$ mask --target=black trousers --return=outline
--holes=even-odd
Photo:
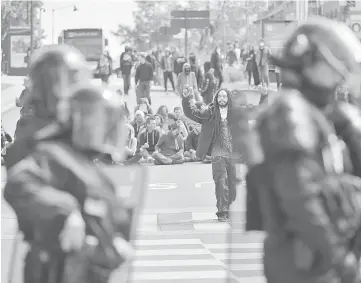
[[[164,82],[164,86],[166,92],[167,90],[167,88],[168,78],[170,81],[174,92],[175,90],[175,86],[173,76],[173,72],[169,71],[164,71],[163,74]]]

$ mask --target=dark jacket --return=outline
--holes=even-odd
[[[209,104],[213,102],[213,98],[217,88],[217,85],[216,80],[214,74],[207,72],[204,79],[204,83],[201,90],[201,95],[203,98],[204,103]]]
[[[283,95],[280,99],[258,117],[257,130],[260,141],[258,145],[254,143],[251,147],[258,147],[262,157],[255,166],[248,164],[249,168],[247,181],[253,186],[246,191],[258,190],[252,192],[252,197],[259,197],[259,203],[253,199],[254,210],[253,223],[247,224],[248,229],[259,229],[263,227],[267,235],[264,244],[264,268],[268,283],[316,283],[359,282],[352,279],[351,264],[346,262],[345,257],[350,251],[350,242],[345,239],[332,219],[333,213],[338,215],[339,211],[330,211],[328,206],[333,200],[326,198],[322,192],[330,191],[332,187],[344,186],[340,181],[349,178],[345,184],[361,182],[346,172],[339,174],[328,174],[323,160],[327,160],[324,141],[327,135],[321,135],[328,127],[327,121],[320,122],[323,115],[298,94]],[[300,129],[308,133],[307,138],[299,133]],[[261,209],[262,216],[260,219],[257,206]],[[340,280],[345,274],[351,275],[346,279]],[[352,269],[357,270],[358,266],[354,263]],[[348,235],[352,238],[350,231],[346,230]],[[327,128],[319,126],[326,124]],[[247,212],[247,218],[252,216]],[[247,196],[248,202],[252,201]]]
[[[137,85],[138,81],[140,82],[148,82],[153,80],[153,70],[152,65],[148,62],[147,61],[142,64],[139,64],[136,70],[135,77],[135,82]]]
[[[123,75],[130,75],[132,67],[133,67],[133,62],[131,54],[129,54],[125,52],[124,51],[121,55],[120,60],[120,69]]]
[[[159,131],[155,130],[151,133],[150,133],[146,130],[139,135],[138,150],[139,151],[142,146],[146,143],[150,144],[149,145],[149,148],[145,149],[149,152],[154,152],[155,150],[155,145],[158,143],[160,135]]]
[[[213,52],[211,56],[211,60],[212,68],[216,71],[214,72],[218,72],[222,71],[223,68],[222,63],[222,59],[220,55],[216,52]]]
[[[183,71],[183,65],[187,62],[187,58],[183,57],[185,56],[179,56],[181,57],[176,57],[174,60],[174,73],[177,74],[177,75]]]
[[[188,151],[191,149],[196,150],[198,148],[199,140],[199,133],[196,133],[193,129],[188,135],[185,142],[185,150]]]

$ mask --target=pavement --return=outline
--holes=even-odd
[[[140,218],[135,243],[136,255],[132,265],[132,277],[130,282],[165,282],[199,283],[228,282],[265,283],[262,265],[262,233],[245,233],[244,228],[245,192],[243,185],[238,188],[237,198],[232,207],[231,221],[224,223],[220,223],[215,220],[215,204],[214,185],[212,181],[211,165],[196,163],[188,163],[183,165],[161,166],[148,166],[149,180],[145,203]],[[13,243],[17,234],[16,218],[12,210],[2,198],[1,205],[1,267],[3,271],[1,275],[1,282],[7,282],[9,265]],[[11,107],[4,102],[12,104],[15,97],[21,93],[14,94],[15,87],[19,88],[19,82],[14,85],[2,90],[2,109],[8,109],[1,115],[6,130],[13,134],[19,115],[19,108]],[[166,94],[160,91],[152,91],[153,108],[154,112],[160,105],[167,105],[170,110],[181,105],[180,98],[174,94]],[[19,250],[16,254],[15,270],[20,271],[24,254],[27,246],[21,242]],[[126,99],[131,110],[135,105],[135,96],[133,88]],[[112,282],[124,282],[122,270],[114,274]],[[249,103],[259,100],[259,96],[253,92],[249,92]],[[115,79],[111,83],[111,89],[121,88],[121,82]],[[21,283],[21,272],[16,272],[14,283]],[[6,175],[2,167],[2,182],[6,181]]]

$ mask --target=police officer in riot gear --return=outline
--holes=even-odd
[[[306,21],[297,28],[286,42],[281,57],[273,57],[274,64],[282,69],[283,94],[258,117],[256,125],[249,133],[245,145],[248,149],[248,163],[247,186],[257,190],[264,229],[267,233],[264,244],[264,271],[268,283],[309,283],[334,282],[341,283],[360,282],[359,251],[360,227],[361,208],[359,204],[361,183],[359,165],[361,158],[360,151],[361,124],[359,108],[350,109],[351,105],[346,106],[335,101],[335,93],[340,85],[345,84],[356,94],[360,89],[361,44],[345,24],[322,18],[314,18]],[[333,199],[335,195],[344,196],[337,200]],[[351,211],[345,212],[345,207]]]
[[[122,156],[126,137],[124,130],[124,116],[121,99],[115,93],[101,90],[89,85],[82,85],[71,91],[65,88],[66,94],[61,102],[63,107],[54,110],[53,116],[57,118],[52,123],[35,133],[35,146],[33,152],[9,170],[8,179],[4,192],[5,198],[14,210],[18,218],[19,226],[30,246],[25,262],[24,283],[55,283],[72,282],[107,283],[112,272],[120,266],[132,253],[132,249],[126,239],[128,223],[131,218],[129,212],[116,193],[117,189],[104,173],[92,160],[105,154],[114,157]]]
[[[15,142],[9,149],[6,156],[6,163],[7,167],[11,167],[29,154],[33,145],[32,140],[33,133],[39,130],[50,123],[57,118],[55,113],[64,113],[56,110],[63,105],[59,104],[63,97],[68,95],[70,87],[80,82],[83,83],[90,82],[92,75],[87,65],[84,57],[79,50],[67,45],[50,45],[42,48],[36,51],[32,56],[29,68],[29,78],[30,82],[29,92],[26,98],[26,103],[30,103],[34,111],[34,115],[23,117],[22,116],[18,122],[15,134]]]

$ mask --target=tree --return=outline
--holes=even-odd
[[[3,41],[7,34],[7,33],[11,26],[30,26],[30,1],[21,1],[1,0],[1,36]],[[43,2],[41,1],[33,1],[34,10],[43,7]]]

